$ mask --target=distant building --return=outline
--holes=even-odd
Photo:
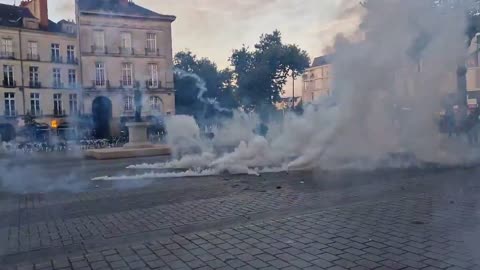
[[[174,93],[171,25],[176,17],[159,14],[139,6],[128,0],[84,0],[76,1],[77,25],[72,21],[61,20],[57,24],[48,19],[48,0],[30,0],[21,2],[20,6],[0,4],[0,67],[3,71],[0,87],[0,136],[3,127],[17,128],[27,114],[33,117],[39,122],[50,123],[68,122],[75,116],[92,116],[99,137],[106,137],[119,130],[123,123],[133,118],[134,111],[133,90],[137,88],[144,92],[143,115],[146,119],[157,119],[175,112],[175,100]]]
[[[479,63],[480,57],[479,53],[480,49],[480,36],[478,33],[476,37],[472,42],[469,48],[470,57],[467,63],[467,103],[470,108],[476,108],[479,106],[480,98],[480,67]]]
[[[322,96],[326,96],[331,95],[331,65],[332,55],[327,55],[315,58],[310,68],[306,69],[302,77],[303,81],[303,90],[302,99],[304,103],[308,103]]]
[[[119,124],[133,119],[135,108],[133,90],[137,88],[144,90],[143,103],[143,114],[145,118],[161,117],[175,113],[175,102],[173,76],[172,40],[171,23],[177,19],[173,16],[159,14],[139,6],[128,0],[82,0],[77,2],[77,10],[80,33],[79,38],[82,73],[82,82],[84,89],[84,106],[85,114],[92,115],[96,126],[102,137],[108,136],[110,131],[102,128],[109,126],[114,133],[119,128]]]

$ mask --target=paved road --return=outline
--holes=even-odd
[[[340,173],[304,172],[269,174],[258,177],[242,176],[227,176],[155,180],[151,181],[107,183],[81,186],[76,193],[62,192],[33,193],[18,195],[4,192],[0,197],[0,269],[266,269],[480,269],[479,169],[381,171],[373,173],[345,172]],[[84,161],[85,175],[103,173],[121,169],[133,162],[124,160],[105,162]],[[66,172],[76,161],[64,160],[47,168]],[[89,182],[80,176],[72,183]]]

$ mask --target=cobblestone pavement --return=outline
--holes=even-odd
[[[75,194],[57,193],[14,195],[3,195],[0,200],[0,269],[269,269],[480,269],[479,169],[432,170],[388,171],[371,173],[349,172],[338,173],[306,172],[271,174],[258,177],[232,176],[159,180],[143,187],[117,190],[107,186]]]

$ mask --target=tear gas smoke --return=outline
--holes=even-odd
[[[288,169],[309,168],[335,169],[342,168],[373,169],[379,167],[410,166],[414,163],[418,165],[428,162],[443,164],[456,164],[471,162],[476,153],[465,144],[448,138],[439,132],[436,117],[443,110],[442,101],[448,94],[456,91],[456,69],[459,63],[465,63],[467,52],[465,44],[466,12],[467,1],[459,2],[456,7],[436,6],[430,1],[406,0],[369,0],[358,33],[365,38],[354,41],[338,36],[334,48],[335,53],[332,65],[332,82],[333,96],[322,98],[307,106],[302,116],[288,115],[279,123],[269,123],[269,133],[264,137],[254,133],[252,126],[254,116],[236,112],[237,117],[224,123],[215,130],[215,139],[208,140],[189,131],[198,127],[191,118],[188,122],[184,116],[171,117],[169,126],[175,126],[175,132],[167,135],[176,138],[178,133],[190,137],[185,141],[195,141],[202,152],[188,155],[168,163],[131,166],[137,169],[174,168],[195,169],[198,174],[227,171],[246,172],[250,169],[263,167]],[[233,152],[222,153],[217,150],[221,144],[238,145]],[[171,146],[175,149],[179,148],[178,140],[170,139]],[[395,156],[407,156],[408,160],[396,159]]]

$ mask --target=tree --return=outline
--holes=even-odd
[[[216,64],[206,58],[199,59],[190,51],[177,52],[174,59],[176,93],[176,103],[177,113],[191,115],[198,119],[204,119],[223,114],[227,111],[238,106],[234,96],[235,89],[233,81],[233,74],[229,69],[219,70]]]
[[[250,111],[264,112],[272,109],[274,104],[280,100],[285,85],[289,76],[295,77],[302,73],[310,65],[310,60],[306,51],[300,49],[297,45],[283,44],[281,34],[278,30],[270,34],[263,34],[260,38],[259,42],[254,46],[254,50],[250,50],[248,47],[244,46],[240,49],[234,50],[230,59],[238,88],[237,93],[240,103],[245,110]]]

